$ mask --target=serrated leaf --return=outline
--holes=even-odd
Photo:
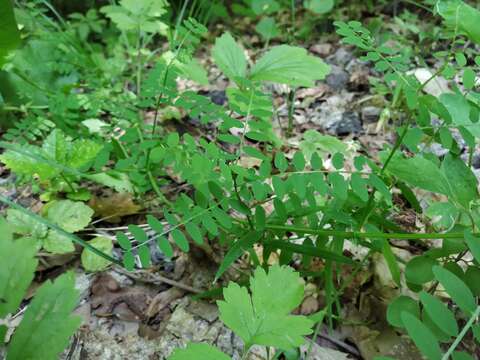
[[[243,50],[234,40],[230,33],[226,32],[221,36],[216,39],[214,49],[213,47],[212,54],[213,58],[216,64],[228,78],[232,79],[239,78],[243,78],[246,76],[247,64]]]
[[[306,50],[302,48],[284,45],[274,47],[258,60],[252,70],[250,76],[251,80],[262,81],[268,81],[285,84],[293,86],[298,86],[313,87],[315,84],[315,80],[322,80],[329,72],[331,68],[319,58],[308,54]]]
[[[192,360],[199,359],[212,360],[231,360],[231,358],[219,350],[212,346],[208,344],[200,343],[195,344],[190,342],[185,349],[176,349],[173,353],[167,360]]]
[[[442,358],[442,353],[437,340],[430,330],[415,316],[407,312],[402,312],[401,317],[402,321],[409,335],[422,353],[424,355],[430,360],[438,360]]]
[[[474,297],[472,293],[466,284],[457,276],[451,272],[439,266],[434,266],[433,271],[435,277],[441,284],[444,287],[448,294],[452,299],[466,314],[471,315],[475,311],[476,307],[476,303]]]
[[[85,248],[82,252],[81,259],[82,265],[86,271],[92,272],[101,271],[108,267],[112,263],[104,258],[95,254],[91,251]],[[91,245],[101,251],[109,255],[112,255],[113,245],[112,241],[110,239],[103,237],[97,237],[87,242]]]
[[[297,347],[304,343],[304,336],[310,334],[313,322],[304,316],[295,316],[289,315],[290,311],[301,303],[303,296],[303,286],[300,282],[299,276],[291,268],[276,266],[272,266],[267,275],[262,268],[258,268],[251,280],[252,297],[248,293],[247,289],[231,282],[228,287],[224,289],[224,301],[218,301],[221,319],[244,341],[247,347],[256,344],[275,347],[286,350]],[[276,289],[280,292],[275,293],[270,291]]]
[[[36,293],[34,298],[26,311],[22,321],[16,330],[12,340],[9,345],[8,350],[7,360],[14,359],[57,359],[60,354],[68,344],[69,338],[81,324],[81,317],[71,315],[78,302],[78,292],[75,288],[75,281],[73,273],[66,273],[57,278],[53,283],[48,281],[43,284]]]
[[[456,336],[458,333],[458,326],[455,317],[451,311],[437,298],[424,291],[420,292],[420,299],[423,305],[425,310],[428,314],[431,319],[436,326],[445,333],[451,336]]]
[[[37,221],[31,217],[24,213],[18,210],[14,209],[7,209],[7,221],[10,227],[14,233],[24,235],[28,235],[34,238],[40,239],[46,236],[48,230],[47,226]]]
[[[47,236],[43,241],[43,248],[47,251],[56,254],[63,254],[73,252],[75,248],[71,239],[53,230],[50,230],[47,235]]]
[[[0,237],[0,270],[0,297],[0,319],[3,319],[8,314],[16,311],[28,287],[33,279],[38,262],[35,258],[37,249],[35,240],[30,238],[23,238],[13,241],[12,237],[5,231],[7,225],[4,219],[0,217],[0,229],[3,233]]]
[[[69,200],[58,200],[48,206],[47,219],[60,227],[64,230],[71,233],[81,230],[87,226],[90,222],[94,212],[90,207],[81,202],[76,202]]]

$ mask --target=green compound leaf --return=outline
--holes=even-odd
[[[401,317],[402,321],[409,335],[422,353],[425,356],[430,360],[437,360],[441,359],[442,355],[439,345],[437,340],[430,330],[415,316],[408,312],[402,312]]]
[[[186,349],[176,349],[173,353],[167,360],[193,360],[197,359],[214,360],[231,360],[231,358],[211,345],[200,343],[196,344],[192,343],[187,345]]]
[[[68,339],[75,331],[79,326],[81,322],[81,318],[71,314],[78,302],[78,291],[74,288],[75,282],[73,273],[67,273],[57,278],[53,283],[48,281],[40,287],[28,308],[22,321],[16,330],[12,340],[8,348],[7,360],[22,359],[57,359],[60,353],[68,344]]]
[[[429,294],[424,291],[420,292],[420,299],[423,305],[425,310],[435,325],[441,330],[447,334],[451,336],[456,336],[458,333],[458,326],[454,315],[438,298],[433,296]]]
[[[0,270],[0,293],[0,319],[5,317],[8,314],[16,311],[28,287],[33,279],[35,271],[38,261],[34,258],[37,250],[35,239],[29,238],[24,238],[13,241],[12,235],[8,233],[8,225],[4,219],[0,217],[0,230],[2,235],[0,237]]]
[[[90,207],[81,202],[76,202],[69,200],[59,200],[49,204],[46,218],[66,231],[72,233],[81,230],[87,226],[90,222],[94,212]]]
[[[18,29],[13,10],[12,1],[8,0],[0,0],[0,7],[2,14],[0,18],[0,67],[4,64],[6,56],[20,44],[20,33]]]
[[[214,61],[226,76],[232,79],[239,78],[243,78],[246,76],[247,64],[243,49],[237,44],[231,34],[228,32],[216,39],[212,54]]]
[[[446,24],[453,29],[457,29],[459,31],[466,34],[473,42],[480,43],[480,28],[478,25],[480,21],[480,11],[460,0],[439,0],[436,5],[436,10],[440,16],[444,19]]]
[[[326,75],[330,72],[330,67],[319,58],[308,54],[306,50],[302,48],[285,45],[280,45],[273,48],[257,61],[251,72],[250,79],[258,81],[268,81],[285,84],[293,86],[298,86],[313,87],[316,80],[324,79]]]
[[[94,272],[103,270],[112,263],[108,260],[95,254],[91,251],[87,249],[84,249],[81,256],[81,261],[83,266],[86,270],[90,272]],[[87,242],[92,246],[105,253],[111,256],[112,255],[113,245],[112,241],[110,239],[103,237],[97,237],[92,240]]]
[[[441,284],[444,287],[448,294],[452,299],[466,314],[470,315],[474,312],[476,308],[476,304],[475,299],[472,293],[466,284],[457,276],[451,272],[439,266],[433,266],[433,272],[435,277]]]
[[[251,297],[246,288],[231,282],[228,287],[224,289],[224,301],[217,301],[220,310],[221,318],[245,343],[247,348],[254,344],[277,347],[286,350],[297,347],[304,343],[304,336],[310,334],[313,322],[304,316],[293,316],[288,314],[300,304],[303,297],[304,286],[300,282],[299,275],[290,268],[275,265],[270,268],[267,275],[262,268],[258,268],[250,281],[252,293]]]

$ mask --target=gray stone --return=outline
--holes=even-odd
[[[364,107],[361,111],[361,117],[363,124],[369,124],[376,123],[379,119],[382,111],[380,108],[372,106],[366,106],[368,107]]]
[[[336,52],[328,57],[327,60],[330,63],[341,66],[344,66],[350,62],[353,58],[353,54],[349,51],[344,48],[345,47],[340,47]]]
[[[333,89],[331,90],[338,91],[343,90],[346,86],[349,80],[349,76],[347,72],[345,71],[340,67],[336,65],[331,65],[331,71],[327,77],[326,78],[326,83]]]

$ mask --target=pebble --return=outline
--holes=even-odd
[[[379,120],[380,116],[382,110],[380,108],[372,106],[366,106],[368,107],[364,107],[361,111],[361,117],[363,124],[370,124],[375,123]]]

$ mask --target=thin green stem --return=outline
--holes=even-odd
[[[477,308],[455,340],[444,355],[443,354],[442,360],[448,360],[452,354],[461,342],[474,323],[480,315],[480,306],[477,307]]]
[[[295,101],[296,89],[292,88],[289,93],[288,96],[288,102],[287,100],[288,108],[288,125],[286,133],[287,138],[292,136],[293,128],[294,113],[295,107]]]
[[[319,235],[361,239],[369,238],[374,239],[374,238],[391,239],[419,240],[426,239],[454,239],[463,238],[464,236],[463,232],[440,233],[393,233],[373,232],[351,231],[316,229],[287,225],[282,225],[268,224],[264,227],[269,230],[278,230],[291,232],[301,234]],[[480,234],[475,234],[476,236],[480,236]]]

